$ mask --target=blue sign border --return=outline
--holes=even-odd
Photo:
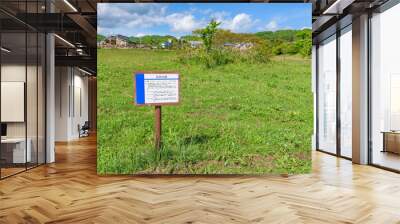
[[[144,74],[140,73],[139,73],[135,75],[136,89],[136,104],[145,104],[145,98],[144,81]]]

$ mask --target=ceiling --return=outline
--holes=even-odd
[[[3,45],[12,50],[8,55],[9,58],[18,58],[18,56],[27,55],[31,59],[37,49],[34,45],[28,43],[25,53],[25,32],[27,32],[28,42],[31,38],[30,32],[35,33],[41,33],[48,32],[57,34],[55,41],[56,66],[77,66],[88,71],[95,75],[97,65],[96,60],[97,56],[96,49],[96,32],[97,22],[96,1],[90,0],[47,0],[47,5],[45,0],[0,0],[0,24],[3,35]]]
[[[96,49],[96,35],[97,19],[96,4],[106,2],[140,2],[136,0],[47,0],[47,5],[45,0],[0,0],[0,13],[1,29],[5,32],[9,32],[16,33],[28,30],[43,32],[53,32],[59,35],[62,39],[56,37],[56,65],[71,65],[84,67],[91,71],[96,72],[96,60],[97,56]],[[312,3],[313,23],[313,36],[316,36],[334,24],[348,14],[353,14],[381,4],[388,0],[265,0],[210,0],[214,2],[295,2],[300,3],[305,2]],[[145,0],[143,2],[174,2],[171,0],[157,0],[153,1]],[[15,38],[15,45],[17,45],[18,38]],[[69,43],[73,44],[76,47],[72,47]],[[28,47],[28,52],[32,51]]]
[[[337,21],[342,21],[343,19],[350,20],[350,24],[352,19],[347,17],[352,17],[357,16],[370,10],[373,10],[389,0],[309,0],[310,3],[312,3],[313,24],[312,25],[313,37],[316,42],[316,37],[329,29],[335,24],[340,25]],[[335,32],[335,29],[332,29],[332,32]]]

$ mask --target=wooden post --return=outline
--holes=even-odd
[[[161,143],[161,138],[162,122],[162,118],[161,107],[162,106],[159,105],[155,106],[155,146],[156,150],[160,150],[162,142]]]

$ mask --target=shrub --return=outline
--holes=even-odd
[[[272,53],[275,55],[281,55],[285,53],[285,50],[283,45],[281,44],[277,44],[274,48],[273,46]]]
[[[267,45],[259,44],[261,45],[257,45],[250,49],[248,53],[250,57],[250,60],[247,62],[254,63],[266,63],[270,61],[271,55],[272,55],[271,50]]]
[[[270,41],[268,41],[256,36],[248,34],[237,34],[230,31],[217,29],[220,24],[213,19],[204,29],[195,30],[193,33],[199,36],[203,43],[202,48],[191,48],[187,46],[181,49],[178,55],[178,60],[182,63],[200,63],[204,65],[208,68],[224,65],[235,62],[256,63],[265,63],[269,61],[272,54],[270,45]],[[239,48],[224,47],[224,44],[229,42],[238,43],[249,43],[253,45],[247,49]]]
[[[209,68],[217,66],[224,65],[234,62],[235,58],[235,56],[233,52],[231,50],[222,48],[217,48],[215,49],[214,49],[208,54],[209,58],[209,64],[206,66],[209,67]]]
[[[185,64],[187,64],[193,61],[194,61],[197,56],[198,52],[197,54],[196,49],[192,49],[189,47],[183,47],[177,51],[177,57],[179,62]]]
[[[203,48],[194,49],[188,48],[184,48],[179,51],[178,56],[178,61],[184,64],[202,64],[206,66],[207,68],[211,68],[222,65],[228,64],[234,62],[235,57],[234,53],[226,49],[220,48],[211,49],[208,53],[207,50]]]
[[[208,52],[203,48],[194,49],[190,48],[184,48],[179,51],[178,55],[178,59],[180,63],[187,64],[203,64],[207,68],[212,68],[232,63],[265,63],[269,62],[272,54],[271,50],[268,46],[264,45],[256,45],[250,49],[239,51],[241,50],[221,47],[217,48],[213,48]]]

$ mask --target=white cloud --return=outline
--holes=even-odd
[[[156,32],[164,33],[169,31],[176,36],[184,35],[207,25],[210,20],[214,19],[221,23],[220,28],[230,30],[237,33],[250,32],[257,30],[270,30],[274,31],[283,28],[277,24],[277,20],[282,23],[281,19],[275,18],[266,24],[255,18],[251,14],[243,13],[233,14],[227,11],[215,11],[212,9],[200,9],[192,7],[190,10],[171,13],[167,13],[167,9],[168,5],[164,4],[137,3],[133,4],[118,3],[98,3],[98,32],[107,35],[113,34],[136,35],[145,33],[150,34]]]
[[[98,3],[98,26],[104,30],[110,29],[121,28],[135,30],[139,30],[143,28],[151,27],[158,24],[163,17],[165,17],[166,5],[142,3],[128,4],[116,4]]]
[[[145,33],[138,33],[133,36],[137,37],[142,37],[148,35]]]
[[[260,21],[258,20],[253,20],[251,16],[248,14],[244,13],[240,13],[236,15],[233,17],[229,17],[229,13],[225,12],[226,11],[223,11],[219,12],[215,12],[211,14],[211,18],[215,19],[216,21],[221,22],[221,28],[230,30],[233,32],[245,32],[250,30],[255,25]]]
[[[269,22],[265,27],[266,30],[271,31],[276,31],[278,28],[278,23],[274,20],[273,20]]]
[[[105,32],[104,28],[101,27],[97,27],[97,33],[104,33]]]
[[[177,32],[190,32],[198,28],[202,25],[202,22],[198,21],[197,22],[192,14],[185,14],[175,13],[166,17],[164,22],[165,22],[170,26],[172,31]]]
[[[126,33],[140,33],[157,26],[167,25],[172,32],[176,32],[179,37],[179,33],[190,32],[205,25],[204,21],[201,19],[196,19],[191,12],[167,14],[166,12],[167,6],[160,4],[150,4],[146,3],[140,4],[116,4],[98,3],[98,28],[99,32],[108,33],[112,33],[112,30],[118,31],[122,31]]]
[[[236,32],[244,31],[247,30],[252,27],[253,23],[252,19],[251,18],[248,14],[242,13],[237,15],[232,19],[232,20],[229,25],[231,31]]]

